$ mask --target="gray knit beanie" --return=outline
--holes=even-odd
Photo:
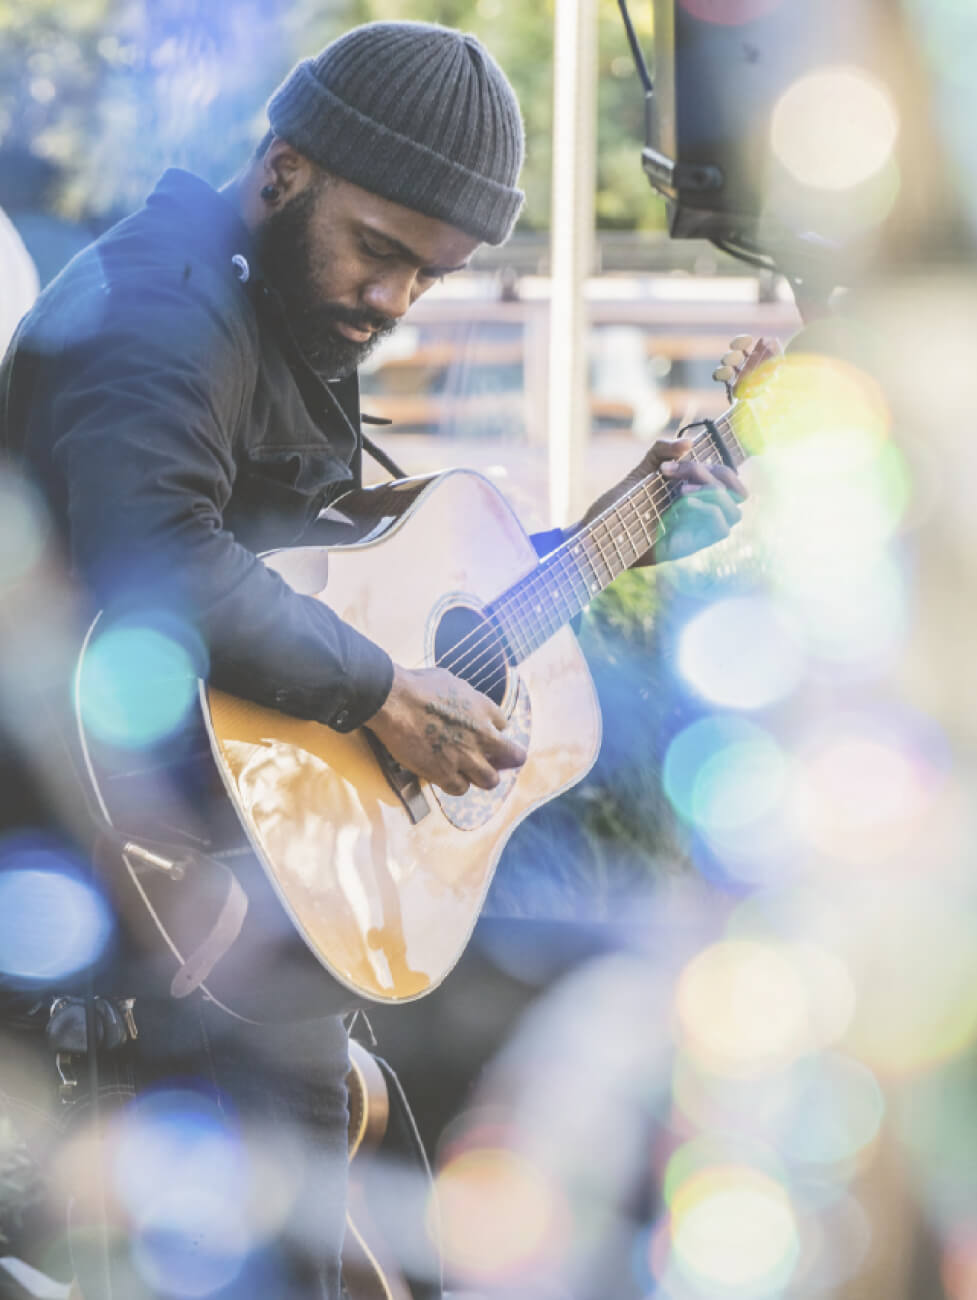
[[[517,100],[500,67],[474,36],[436,25],[414,22],[375,22],[355,28],[328,45],[318,56],[299,62],[268,102],[268,118],[275,133],[325,170],[392,201],[447,222],[490,244],[500,244],[509,236],[525,196],[515,185],[523,160],[523,128]]]

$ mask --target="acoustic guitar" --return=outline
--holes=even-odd
[[[509,718],[510,732],[529,752],[523,768],[505,773],[496,789],[452,796],[398,767],[367,728],[344,735],[200,684],[199,700],[208,741],[194,756],[195,772],[216,770],[233,831],[222,839],[209,828],[190,831],[178,872],[147,862],[142,819],[148,807],[159,812],[155,838],[169,842],[186,820],[159,791],[163,761],[127,778],[81,722],[82,746],[103,815],[120,832],[120,885],[149,929],[162,936],[176,997],[201,986],[212,1000],[246,1019],[321,1014],[369,1002],[402,1003],[427,995],[445,979],[469,940],[504,845],[515,827],[536,808],[582,780],[597,756],[602,726],[593,684],[569,621],[660,538],[679,488],[656,471],[540,561],[511,508],[493,485],[474,472],[456,470],[351,492],[338,501],[349,539],[341,546],[293,548],[261,557],[297,590],[321,600],[405,667],[443,665],[497,702]],[[744,379],[773,353],[762,340],[745,361],[725,414],[698,427],[690,454],[706,464],[741,465],[750,403],[742,395]],[[78,694],[86,692],[86,650],[78,669]]]

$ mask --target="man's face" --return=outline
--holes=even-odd
[[[394,327],[412,303],[447,273],[461,269],[480,242],[450,225],[379,197],[341,179],[319,175],[266,217],[259,234],[264,272],[281,296],[291,330],[306,360],[326,380],[350,374]]]

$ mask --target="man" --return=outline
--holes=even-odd
[[[267,105],[271,130],[246,168],[219,193],[189,174],[168,171],[142,210],[118,225],[67,267],[27,317],[0,371],[3,442],[39,482],[77,573],[97,605],[130,618],[166,616],[212,683],[231,692],[344,732],[366,725],[403,766],[452,794],[493,786],[525,757],[495,704],[444,669],[400,666],[321,603],[293,591],[255,557],[258,551],[297,543],[321,511],[361,479],[356,366],[426,290],[467,263],[480,243],[505,241],[521,207],[522,126],[515,96],[500,69],[474,37],[420,23],[375,23],[353,30],[295,68]],[[252,1251],[221,1295],[263,1295],[336,1296],[343,1221],[345,1033],[338,1022],[228,1030],[207,1006],[179,1007],[163,998],[141,1002],[135,1080],[202,1073],[247,1116],[286,1094],[289,1114],[316,1131],[319,1153],[301,1199],[316,1208],[281,1232],[271,1277],[256,1273]],[[739,479],[681,460],[689,443],[658,443],[634,476],[664,464],[689,493],[688,514],[704,526],[696,545],[725,534],[738,517]],[[403,590],[404,575],[391,574],[391,591]]]

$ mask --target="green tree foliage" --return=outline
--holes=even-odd
[[[215,184],[239,169],[263,131],[263,103],[291,65],[352,25],[374,19],[412,19],[437,22],[475,32],[493,52],[516,85],[528,130],[523,229],[547,229],[549,218],[553,65],[553,0],[532,6],[508,0],[221,0],[0,0],[0,166],[13,166],[13,150],[23,150],[61,169],[55,204],[62,216],[105,217],[134,208],[167,165],[190,167]],[[660,205],[652,199],[639,167],[642,103],[615,0],[600,0],[597,37],[599,44],[599,151],[597,208],[599,225],[621,229],[660,223]],[[642,0],[633,14],[650,49],[650,6]]]

